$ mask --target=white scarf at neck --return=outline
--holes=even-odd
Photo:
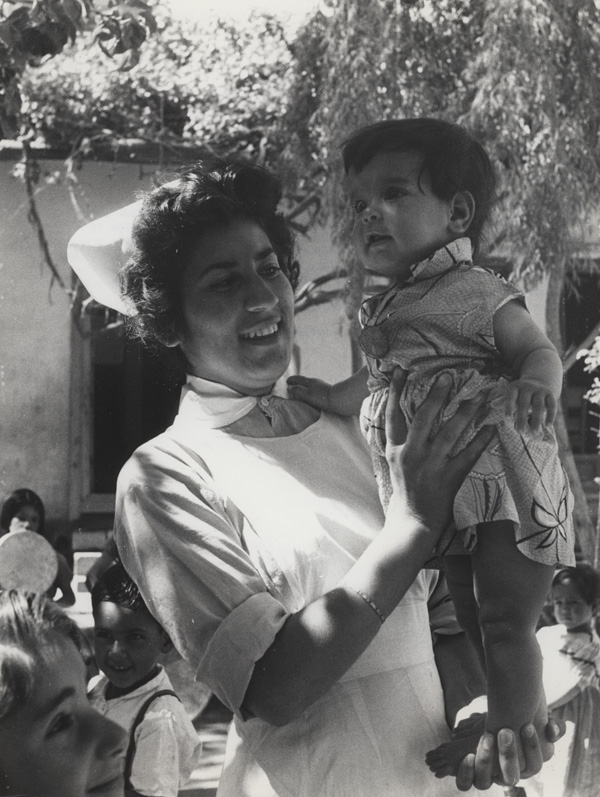
[[[248,396],[238,392],[224,385],[192,375],[187,375],[186,385],[182,389],[180,404],[194,402],[194,418],[204,424],[209,428],[216,429],[227,426],[248,414],[258,403],[262,396]],[[275,395],[287,399],[287,387],[284,375],[274,386],[272,391],[267,395]]]

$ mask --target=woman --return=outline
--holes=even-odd
[[[45,507],[40,497],[33,491],[27,488],[20,488],[13,491],[4,501],[0,515],[0,535],[17,531],[29,531],[37,533],[46,538],[45,529]],[[55,601],[62,607],[71,607],[76,601],[71,585],[73,574],[65,557],[59,551],[55,551],[57,559],[58,570],[56,579],[46,594],[52,599],[59,589],[62,596]]]
[[[424,753],[447,737],[442,690],[433,655],[426,603],[437,576],[420,569],[448,520],[455,491],[490,436],[485,432],[462,453],[451,458],[452,444],[477,407],[467,405],[430,441],[430,428],[448,388],[438,381],[413,424],[407,442],[394,400],[387,418],[388,456],[395,490],[384,522],[368,454],[354,419],[335,417],[276,395],[290,360],[294,338],[293,291],[298,277],[291,234],[277,207],[281,195],[278,180],[260,168],[243,164],[194,166],[173,182],[146,195],[133,226],[133,245],[122,278],[125,302],[132,314],[130,326],[142,340],[176,350],[188,374],[176,420],[168,430],[140,448],[120,472],[114,533],[121,556],[151,609],[185,659],[234,714],[219,796],[450,795],[455,787],[426,773]],[[492,743],[458,775],[459,787],[489,786]],[[98,252],[85,253],[99,231],[96,224],[71,239],[70,263],[86,260],[98,268]],[[539,768],[539,746],[533,738],[530,763]],[[504,761],[514,776],[510,739]]]

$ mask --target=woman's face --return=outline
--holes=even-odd
[[[57,636],[53,649],[38,666],[34,690],[28,701],[0,722],[0,795],[43,795],[47,797],[123,797],[123,768],[127,737],[121,727],[107,719],[91,707],[86,692],[84,663],[74,644],[70,640]]]
[[[235,220],[225,227],[202,234],[195,242],[182,277],[181,296],[183,324],[173,344],[180,346],[192,374],[230,387],[244,394],[257,395],[265,393],[286,370],[292,354],[294,334],[294,299],[292,286],[281,268],[268,236],[256,223],[248,220]]]
[[[9,527],[9,532],[22,531],[30,531],[37,532],[40,524],[40,516],[36,509],[30,505],[26,505],[21,507],[11,520]]]

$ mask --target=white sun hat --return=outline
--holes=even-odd
[[[125,315],[134,315],[135,311],[121,294],[119,278],[119,271],[126,261],[131,242],[131,232],[134,220],[143,204],[141,200],[110,213],[83,226],[72,236],[67,247],[67,260],[89,293],[96,301]]]

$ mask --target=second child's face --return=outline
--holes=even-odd
[[[94,648],[97,664],[112,684],[122,690],[133,686],[144,679],[155,667],[160,656],[170,650],[172,646],[167,635],[147,611],[143,610],[136,611],[122,607],[108,601],[104,601],[99,604],[94,613]]]
[[[377,154],[360,172],[350,168],[347,179],[347,185],[354,214],[353,239],[356,253],[364,268],[402,282],[410,276],[410,267],[426,258],[456,237],[449,227],[452,215],[452,202],[440,199],[432,193],[430,177],[427,173],[421,174],[422,156],[418,153],[409,151]]]
[[[22,531],[30,531],[37,532],[40,524],[40,518],[36,509],[30,505],[25,505],[15,514],[11,520],[9,528],[9,532]]]
[[[551,595],[556,619],[558,623],[564,625],[569,632],[591,631],[594,614],[594,607],[586,602],[576,584],[571,579],[553,586]]]

